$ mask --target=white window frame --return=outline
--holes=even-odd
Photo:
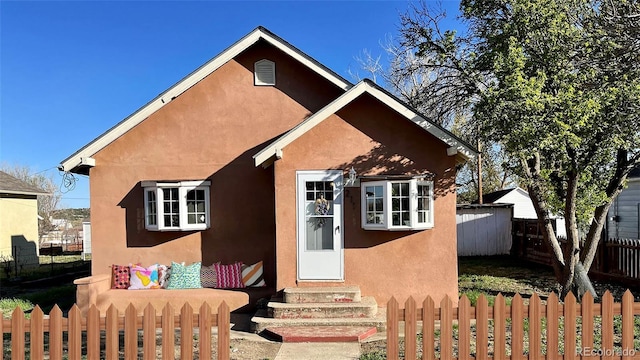
[[[254,65],[254,85],[259,86],[275,86],[276,82],[275,66],[275,62],[265,59],[257,61]],[[258,75],[262,72],[259,71],[259,67],[263,67],[263,69],[267,67],[272,77],[272,81],[265,81]]]
[[[210,208],[210,181],[199,180],[195,181],[166,182],[148,181],[143,181],[142,185],[144,192],[145,228],[151,231],[190,231],[205,230],[209,228],[211,215]],[[188,224],[188,216],[187,193],[192,190],[200,190],[204,191],[205,212],[205,219],[204,223],[200,223]],[[179,215],[178,226],[165,225],[164,220],[164,207],[163,205],[165,189],[178,189],[178,209]],[[150,219],[152,215],[150,207],[150,203],[149,193],[154,193],[156,207],[155,224],[150,224]]]
[[[368,230],[388,230],[403,231],[420,230],[433,228],[434,224],[434,198],[433,181],[417,179],[408,179],[406,180],[387,180],[379,181],[361,182],[361,224],[363,229]],[[392,184],[402,184],[409,184],[409,195],[410,225],[392,225]],[[383,223],[367,224],[367,204],[366,187],[382,186],[383,190]],[[427,204],[428,210],[425,211],[425,222],[419,222],[419,201],[418,186],[428,186],[429,190],[428,193]]]

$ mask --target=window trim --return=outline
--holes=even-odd
[[[363,229],[369,230],[409,231],[429,229],[434,227],[434,182],[430,180],[412,179],[406,180],[385,180],[361,182],[361,225]],[[409,195],[410,225],[392,225],[392,188],[393,184],[404,184],[409,184]],[[383,186],[383,224],[366,224],[368,211],[367,203],[366,188],[373,186]],[[426,222],[418,222],[419,217],[418,186],[429,186],[428,201],[428,211],[426,211]]]
[[[210,181],[200,180],[194,181],[163,182],[153,181],[143,181],[142,184],[144,195],[144,204],[145,228],[150,231],[190,231],[205,230],[210,228],[210,220],[211,216],[210,205]],[[187,193],[193,190],[204,190],[205,212],[205,223],[188,224],[188,216]],[[164,219],[164,207],[163,205],[165,189],[178,189],[178,206],[179,226],[165,226]],[[150,216],[151,216],[149,194],[154,192],[156,208],[155,224],[149,224]]]

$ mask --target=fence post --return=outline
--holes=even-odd
[[[506,335],[505,312],[506,309],[505,300],[502,294],[498,294],[494,301],[494,359],[503,359],[506,357],[506,353],[505,349],[506,345]]]
[[[429,295],[423,302],[423,360],[431,360],[435,358],[434,338],[435,328],[434,330],[435,318],[435,305],[433,300]]]
[[[87,315],[87,359],[92,360],[100,360],[100,315],[99,311],[96,306],[92,304],[89,309]]]
[[[152,304],[150,302],[144,310],[143,323],[143,359],[147,360],[151,360],[156,358],[156,327],[155,323],[156,311]]]
[[[470,356],[470,318],[471,320],[470,311],[470,302],[466,295],[462,295],[459,301],[458,306],[458,335],[458,357],[461,359],[468,359]]]
[[[63,349],[63,321],[62,312],[58,305],[55,305],[49,314],[49,344],[50,360],[58,360],[62,359]]]
[[[488,319],[488,302],[486,297],[482,293],[477,301],[476,306],[476,330],[477,334],[476,347],[476,354],[477,358],[482,359],[488,359],[488,328],[489,324]]]
[[[416,337],[417,333],[417,314],[416,303],[413,297],[409,297],[405,303],[405,360],[415,360],[417,355],[417,341]]]
[[[559,328],[559,314],[558,309],[559,307],[557,295],[555,293],[551,293],[547,299],[547,310],[546,314],[547,320],[547,326],[546,330],[547,336],[547,348],[546,352],[547,356],[547,359],[555,359],[560,357],[558,344],[559,344],[558,330]]]
[[[113,304],[107,309],[106,316],[106,342],[105,346],[106,356],[107,359],[119,359],[118,349],[119,351],[119,337],[118,312],[117,308]]]
[[[25,360],[25,338],[24,334],[25,324],[25,320],[23,311],[18,307],[16,307],[12,314],[11,323],[12,323],[11,344],[11,358],[18,360]]]
[[[583,296],[581,302],[582,331],[581,344],[582,349],[589,348],[593,348],[593,336],[594,326],[593,322],[594,310],[593,306],[594,302],[593,296],[587,291]]]
[[[612,352],[614,348],[614,339],[613,335],[614,321],[614,308],[613,297],[611,293],[607,290],[603,296],[601,305],[602,309],[602,349],[606,351]],[[610,357],[605,354],[605,358],[610,358]]]
[[[511,359],[521,359],[523,356],[523,319],[524,321],[523,312],[523,302],[522,297],[517,293],[513,298],[511,308],[512,329],[511,348]]]
[[[622,305],[621,309],[622,321],[622,352],[623,358],[630,358],[634,354],[630,352],[634,347],[634,298],[631,292],[628,289],[624,294],[622,298]]]
[[[191,360],[193,356],[193,309],[187,301],[183,306],[181,310],[180,319],[180,352],[181,356],[180,359]]]
[[[44,315],[40,307],[37,304],[31,312],[30,327],[30,359],[44,359]]]
[[[125,360],[137,360],[138,349],[137,348],[138,344],[137,337],[137,311],[133,304],[130,303],[128,307],[125,309],[124,328],[124,337],[125,335],[124,344],[124,356]]]
[[[199,345],[199,349],[200,359],[211,359],[211,344],[212,346],[211,337],[212,333],[211,329],[212,325],[212,319],[211,308],[207,302],[203,302],[199,310]]]
[[[565,345],[565,359],[574,359],[576,356],[576,309],[577,309],[575,296],[571,292],[567,294],[564,300],[564,327],[565,335],[564,339]]]
[[[397,300],[393,296],[387,304],[387,348],[387,360],[398,360],[399,337],[398,324],[399,320],[398,318],[399,306]]]
[[[168,302],[163,309],[162,314],[162,356],[163,360],[175,359],[175,325],[174,321],[175,317],[175,313],[173,308]]]
[[[81,360],[82,350],[82,334],[81,319],[82,315],[78,306],[74,304],[68,314],[68,351],[70,360]]]
[[[529,300],[529,315],[528,313],[529,321],[529,356],[536,359],[541,357],[541,303],[540,299],[538,295],[534,293],[532,297]]]
[[[440,335],[441,337],[440,341],[441,345],[441,359],[449,359],[453,358],[452,340],[453,332],[453,319],[452,302],[448,295],[445,295],[441,302],[440,307],[440,323],[441,331]]]
[[[230,356],[230,311],[228,306],[224,300],[218,307],[217,321],[218,333],[218,347],[217,351],[218,355],[218,360],[229,360]]]

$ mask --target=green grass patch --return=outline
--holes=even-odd
[[[4,318],[10,318],[14,310],[18,307],[24,312],[29,312],[34,308],[34,304],[30,301],[25,299],[11,298],[0,299],[0,310],[2,313]]]

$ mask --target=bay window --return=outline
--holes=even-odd
[[[362,228],[368,230],[416,230],[433,228],[433,182],[415,179],[407,180],[393,180],[361,182],[362,212]]]

